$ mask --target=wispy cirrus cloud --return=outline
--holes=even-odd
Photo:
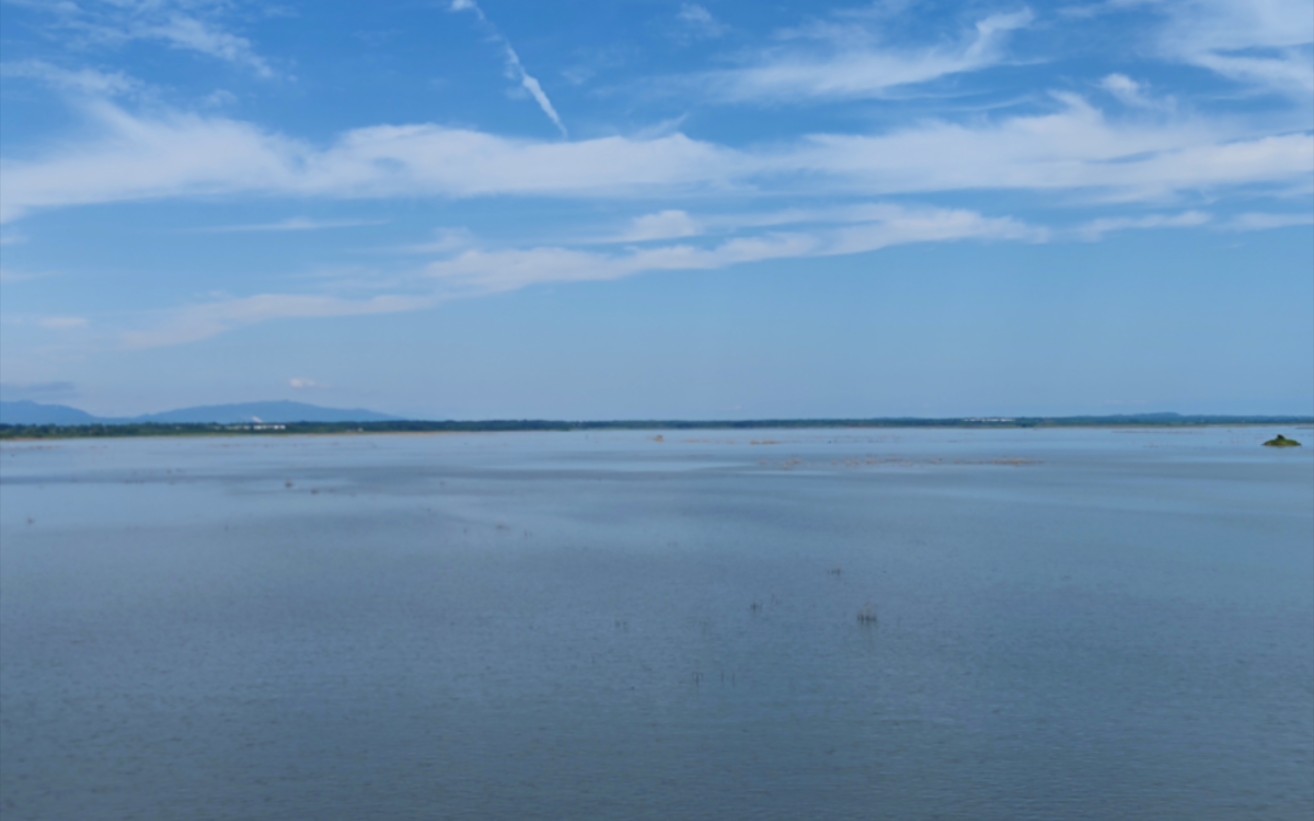
[[[461,227],[454,228],[446,227],[437,229],[426,239],[419,242],[404,245],[393,250],[406,254],[437,255],[446,254],[471,247],[475,244],[474,236],[468,229]]]
[[[269,293],[192,304],[156,313],[154,321],[148,321],[144,328],[125,331],[118,336],[122,348],[137,350],[185,344],[210,338],[238,328],[277,320],[343,317],[384,314],[420,310],[436,305],[434,297],[388,294],[355,300],[320,294],[299,294]]]
[[[91,142],[77,147],[67,146],[36,162],[5,161],[0,168],[6,183],[0,190],[0,222],[6,222],[32,210],[70,205],[146,200],[259,190],[294,183],[296,158],[305,151],[299,143],[239,121],[174,112],[152,117],[139,117],[105,100],[84,104],[80,109],[97,135]]]
[[[676,20],[680,26],[680,34],[683,39],[713,39],[723,36],[728,30],[728,26],[721,22],[704,6],[697,3],[683,2],[676,14]]]
[[[250,40],[230,31],[224,20],[233,3],[207,0],[62,0],[58,2],[23,2],[15,3],[51,16],[54,25],[65,32],[73,46],[117,47],[134,42],[155,42],[173,49],[202,55],[246,69],[263,78],[271,78],[278,75],[271,64],[256,51]]]
[[[1073,233],[1078,237],[1087,241],[1098,241],[1111,233],[1132,230],[1148,230],[1168,228],[1195,228],[1209,223],[1213,217],[1201,211],[1187,211],[1175,214],[1154,214],[1138,216],[1111,217],[1095,219],[1078,226]]]
[[[452,296],[469,296],[509,291],[544,283],[616,280],[641,274],[665,271],[713,270],[765,261],[860,254],[898,245],[932,242],[985,241],[1043,242],[1049,236],[1047,230],[1010,218],[989,217],[970,210],[876,204],[870,207],[865,219],[847,224],[822,226],[807,230],[759,232],[706,244],[671,242],[602,251],[559,246],[496,250],[472,249],[429,265],[424,274],[448,288]]]
[[[1099,87],[1127,106],[1140,109],[1169,109],[1175,104],[1173,100],[1157,98],[1150,91],[1146,84],[1137,81],[1122,73],[1115,73],[1104,76],[1100,81]]]
[[[1169,21],[1159,44],[1166,55],[1242,82],[1307,96],[1314,91],[1314,6],[1305,0],[1186,0],[1163,5]]]
[[[649,137],[612,136],[566,142],[525,140],[432,124],[369,127],[347,131],[323,148],[236,119],[177,112],[140,115],[104,100],[83,105],[92,139],[58,145],[42,156],[3,162],[0,221],[11,222],[33,211],[87,204],[240,195],[339,200],[407,196],[458,198],[508,195],[604,199],[683,194],[730,196],[806,183],[807,190],[865,196],[944,191],[1015,190],[1039,193],[1080,192],[1110,200],[1149,201],[1188,192],[1260,185],[1307,185],[1314,171],[1314,134],[1297,130],[1259,135],[1232,120],[1148,114],[1112,118],[1080,96],[1059,93],[1048,111],[958,122],[930,120],[874,133],[808,134],[780,144],[732,146],[672,133]]]
[[[737,102],[808,104],[824,101],[851,100],[884,96],[894,89],[927,83],[944,77],[982,70],[1005,60],[1004,46],[1010,33],[1029,25],[1034,17],[1028,9],[984,17],[956,43],[914,49],[873,42],[866,23],[833,23],[821,29],[822,35],[805,38],[805,43],[791,42],[786,46],[772,48],[745,61],[741,67],[712,72],[697,78],[696,82],[717,100]]]
[[[176,112],[141,117],[103,100],[82,108],[97,137],[88,143],[61,146],[45,156],[27,161],[7,160],[1,168],[5,183],[0,189],[0,222],[9,222],[31,211],[73,205],[241,194],[343,199],[418,195],[460,197],[512,194],[573,197],[626,196],[646,190],[716,186],[734,176],[741,161],[735,151],[675,134],[648,139],[609,137],[573,142],[516,140],[482,132],[432,125],[382,126],[351,130],[323,150],[241,120]]]
[[[1292,212],[1283,213],[1277,212],[1248,212],[1236,215],[1222,226],[1226,230],[1242,232],[1271,230],[1314,225],[1314,213],[1307,211],[1298,213]]]
[[[223,225],[194,229],[198,233],[215,233],[219,234],[236,233],[280,233],[318,231],[345,228],[368,227],[386,224],[385,220],[349,219],[328,220],[303,217],[292,217],[282,220],[273,222]]]
[[[1132,13],[1150,15],[1151,25],[1147,26],[1147,50],[1166,61],[1198,67],[1250,87],[1307,100],[1314,87],[1314,6],[1305,0],[1105,0],[1093,4],[1070,6],[1060,14],[1067,17],[1085,18]]]
[[[1061,108],[1047,113],[1011,117],[988,123],[931,122],[878,135],[822,135],[807,138],[785,159],[799,169],[847,180],[855,190],[918,192],[962,190],[1011,190],[1084,192],[1109,201],[1152,201],[1195,190],[1304,181],[1314,172],[1314,134],[1299,132],[1254,137],[1222,121],[1179,118],[1111,119],[1079,96],[1054,95]]]
[[[10,285],[44,278],[45,274],[15,270],[11,268],[4,267],[0,267],[0,284],[5,285]]]
[[[53,331],[67,331],[85,329],[90,323],[87,317],[58,315],[59,316],[44,316],[36,319],[35,324],[43,329]]]
[[[134,94],[140,92],[143,86],[139,81],[121,72],[108,72],[86,67],[74,69],[65,68],[43,60],[30,59],[0,64],[0,77],[29,79],[63,91],[99,97],[110,97]]]
[[[441,256],[401,277],[366,277],[382,284],[405,287],[408,293],[392,292],[349,298],[323,293],[270,293],[200,302],[136,317],[131,328],[117,333],[120,346],[133,350],[189,344],[257,324],[285,320],[360,316],[421,311],[455,300],[489,296],[541,285],[609,281],[670,272],[713,271],[771,261],[794,261],[870,253],[901,245],[966,242],[1031,244],[1073,240],[1098,241],[1115,232],[1207,228],[1224,231],[1260,230],[1314,224],[1314,218],[1301,214],[1246,213],[1223,221],[1199,210],[1100,218],[1056,228],[1036,225],[1011,217],[992,216],[968,209],[870,202],[838,206],[753,213],[696,215],[668,210],[632,220],[631,226],[670,226],[663,239],[657,229],[630,243],[506,247],[486,246],[464,231],[460,243],[434,251]],[[291,387],[302,390],[320,387],[312,379],[295,378]],[[85,325],[81,320],[64,325],[68,330]]]
[[[161,20],[130,30],[135,37],[142,39],[157,39],[174,48],[192,51],[244,67],[265,78],[275,77],[276,73],[270,64],[256,53],[250,41],[217,27],[214,23],[181,13],[171,13]]]
[[[1038,242],[1047,240],[1049,231],[1009,218],[990,217],[968,210],[872,204],[860,221],[816,227],[806,230],[756,232],[708,243],[669,241],[603,251],[561,245],[518,248],[471,246],[419,267],[408,278],[410,293],[384,293],[353,299],[327,294],[270,293],[200,302],[140,316],[116,336],[122,348],[136,350],[193,343],[248,326],[272,321],[373,315],[427,310],[448,301],[509,292],[536,285],[612,280],[671,271],[716,270],[756,262],[858,254],[909,243],[976,241]]]
[[[616,242],[642,242],[690,237],[699,235],[704,231],[696,220],[683,210],[677,209],[669,209],[663,211],[639,216],[633,219],[624,231],[609,241]]]

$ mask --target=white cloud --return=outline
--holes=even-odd
[[[301,391],[312,390],[321,390],[328,387],[323,385],[312,379],[301,377],[294,377],[288,380],[288,386],[293,390]]]
[[[327,151],[305,157],[301,178],[308,193],[354,190],[360,195],[392,195],[406,192],[466,196],[509,194],[575,197],[625,196],[655,189],[712,185],[733,175],[741,163],[735,151],[676,134],[642,141],[618,136],[571,142],[546,142],[509,139],[481,132],[420,125],[375,127],[349,132]]]
[[[672,209],[636,217],[630,224],[614,241],[619,242],[639,242],[696,236],[701,233],[701,229],[695,220],[686,212],[682,210]]]
[[[514,290],[535,284],[613,280],[650,272],[685,270],[714,270],[742,264],[781,259],[797,259],[865,253],[900,244],[970,240],[1045,241],[1048,232],[1009,218],[990,218],[974,212],[956,209],[914,208],[883,204],[873,206],[868,219],[860,223],[805,231],[780,232],[731,238],[712,245],[666,244],[606,252],[552,246],[509,250],[471,250],[428,266],[427,274],[448,287],[442,293],[453,296],[470,296]]]
[[[614,136],[568,142],[523,140],[429,124],[369,127],[346,132],[324,149],[234,119],[175,113],[143,117],[104,101],[84,106],[97,137],[88,142],[59,144],[45,156],[4,163],[0,200],[0,221],[12,221],[35,210],[99,203],[237,195],[348,199],[404,196],[465,197],[509,195],[606,199],[698,194],[740,197],[753,190],[782,191],[801,184],[810,195],[844,193],[872,197],[901,193],[980,190],[1070,191],[1105,200],[1145,201],[1233,186],[1306,184],[1314,171],[1314,135],[1297,131],[1257,137],[1242,123],[1150,113],[1114,119],[1075,95],[1058,95],[1052,111],[966,122],[925,121],[882,133],[806,135],[787,143],[734,148],[673,133],[649,138]]]
[[[238,101],[238,97],[233,93],[225,89],[218,89],[206,95],[198,101],[199,105],[204,108],[222,108],[234,105]]]
[[[221,2],[195,2],[191,0],[80,0],[82,2],[22,3],[28,7],[49,13],[76,45],[79,41],[104,46],[119,46],[134,42],[159,42],[171,48],[200,54],[247,69],[262,77],[273,77],[276,73],[268,61],[258,54],[249,40],[227,30],[222,19],[231,4]]]
[[[900,131],[873,136],[828,135],[809,138],[780,161],[803,171],[848,180],[851,188],[869,193],[970,190],[1088,191],[1110,200],[1151,201],[1186,191],[1262,183],[1274,184],[1306,179],[1314,168],[1314,136],[1301,132],[1262,137],[1237,137],[1225,124],[1188,119],[1112,121],[1077,96],[1058,95],[1063,108],[1052,113],[1014,117],[987,124],[926,123]]]
[[[677,20],[682,26],[685,33],[699,38],[716,38],[725,34],[728,28],[722,23],[705,7],[696,3],[684,2],[675,16]]]
[[[193,51],[248,68],[259,76],[266,78],[274,77],[275,73],[267,61],[255,53],[250,41],[225,31],[211,23],[195,17],[174,13],[161,22],[147,24],[135,29],[130,29],[136,37],[144,39],[158,39],[177,49]]]
[[[61,146],[48,156],[30,161],[7,161],[3,166],[4,186],[0,188],[0,221],[11,221],[32,210],[73,205],[240,193],[333,198],[362,198],[423,195],[457,197],[510,194],[576,197],[631,196],[643,190],[705,187],[725,180],[739,165],[735,152],[677,134],[644,140],[610,137],[574,142],[542,142],[515,140],[478,132],[431,125],[383,126],[348,131],[334,144],[322,150],[234,119],[175,113],[148,118],[135,116],[104,101],[84,107],[100,137],[87,144]]]
[[[1222,226],[1231,231],[1248,231],[1267,230],[1314,225],[1314,213],[1307,211],[1300,213],[1276,213],[1250,212],[1237,215]]]
[[[472,234],[467,228],[441,228],[434,231],[431,238],[422,242],[409,244],[396,249],[403,253],[414,254],[447,254],[473,246],[475,242]]]
[[[7,285],[11,285],[43,278],[45,275],[41,274],[15,270],[8,268],[0,267],[0,284]]]
[[[1164,56],[1206,69],[1237,81],[1300,96],[1307,100],[1314,86],[1314,5],[1307,0],[1179,0],[1158,6],[1167,16],[1167,22],[1160,35],[1159,47]]]
[[[275,320],[356,316],[404,312],[432,307],[435,303],[433,298],[398,295],[382,295],[360,300],[351,300],[316,294],[261,294],[251,296],[194,304],[165,312],[160,321],[145,330],[131,330],[120,335],[120,344],[126,349],[145,349],[190,343],[213,337],[237,328]]]
[[[1074,233],[1080,238],[1089,241],[1100,240],[1110,233],[1131,230],[1145,230],[1169,228],[1190,228],[1202,226],[1212,221],[1210,215],[1197,211],[1188,211],[1176,214],[1155,214],[1136,217],[1113,217],[1096,219],[1077,227]]]
[[[538,284],[612,280],[662,271],[708,271],[769,260],[798,259],[865,253],[896,245],[928,242],[985,241],[1044,242],[1050,233],[1010,218],[994,218],[961,209],[917,208],[888,204],[871,204],[860,222],[854,209],[854,222],[817,228],[734,237],[710,244],[661,243],[602,252],[561,246],[522,248],[469,248],[423,267],[412,284],[425,283],[424,291],[410,294],[381,294],[356,300],[321,294],[267,294],[214,300],[155,313],[145,318],[145,327],[119,333],[119,343],[126,349],[144,349],[192,343],[247,326],[276,320],[357,316],[426,310],[449,300],[507,292]],[[297,376],[289,386],[300,389],[315,387],[315,381]]]
[[[274,222],[215,226],[195,230],[201,233],[267,233],[300,232],[359,227],[377,226],[387,223],[381,220],[346,219],[342,220],[320,220],[303,217],[294,217]]]
[[[30,79],[58,89],[101,97],[126,95],[139,92],[142,87],[140,82],[121,72],[105,72],[90,68],[66,69],[41,60],[25,60],[0,64],[0,77],[9,77]]]
[[[826,29],[827,42],[810,49],[791,48],[766,52],[744,67],[711,73],[696,81],[706,85],[712,95],[723,100],[775,103],[809,103],[821,100],[858,99],[883,96],[892,89],[929,82],[947,76],[980,70],[1000,63],[1004,58],[1003,46],[1009,34],[1030,24],[1033,18],[1030,10],[988,16],[977,23],[972,33],[953,46],[937,46],[914,51],[868,45],[865,26],[846,37],[836,33],[834,25]],[[836,50],[835,40],[849,42]]]
[[[75,316],[48,316],[37,318],[36,323],[39,327],[47,330],[58,331],[78,330],[88,326],[89,322],[86,318]]]
[[[1135,108],[1149,109],[1161,107],[1161,103],[1152,98],[1148,93],[1144,85],[1123,74],[1116,73],[1105,76],[1100,82],[1100,87],[1125,105]]]
[[[1149,50],[1161,59],[1205,69],[1242,84],[1291,96],[1307,104],[1314,80],[1314,6],[1307,0],[1107,0],[1060,9],[1060,17],[1085,18],[1128,12],[1147,13],[1158,17],[1149,33]],[[1146,26],[1139,19],[1135,25]]]
[[[1189,56],[1189,61],[1235,80],[1263,86],[1299,95],[1305,95],[1314,90],[1314,63],[1307,53],[1292,49],[1280,51],[1270,56],[1262,57],[1242,55],[1229,55],[1208,51]]]
[[[709,271],[774,260],[800,260],[869,253],[897,245],[970,241],[1040,243],[1066,239],[1097,241],[1116,231],[1178,229],[1214,226],[1222,230],[1256,230],[1314,223],[1310,216],[1301,214],[1244,214],[1222,224],[1200,211],[1094,219],[1068,229],[1054,230],[1009,217],[991,217],[972,210],[873,202],[814,209],[795,209],[770,213],[697,217],[680,212],[690,225],[737,234],[706,243],[680,238],[601,250],[560,245],[519,248],[480,247],[465,233],[448,257],[427,264],[406,281],[413,294],[379,294],[357,299],[321,294],[270,294],[220,299],[156,313],[144,327],[119,334],[123,348],[140,349],[191,343],[254,324],[277,320],[357,316],[427,310],[450,300],[504,293],[536,285],[612,281],[640,275],[676,271]],[[82,327],[78,318],[46,318],[50,328]],[[288,386],[301,391],[323,386],[306,377],[294,377]]]
[[[243,122],[176,113],[153,119],[138,118],[103,100],[83,107],[100,136],[93,144],[59,151],[55,156],[33,163],[6,162],[0,169],[6,182],[0,189],[0,221],[8,221],[32,209],[104,202],[129,201],[259,190],[293,184],[296,157],[304,153],[303,146]]]

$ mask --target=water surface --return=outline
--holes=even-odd
[[[235,818],[1309,818],[1314,812],[1314,448],[1277,452],[1257,446],[1278,431],[1213,428],[1180,430],[835,430],[627,432],[82,441],[13,444],[0,448],[0,804],[5,819]],[[869,604],[879,623],[856,619]]]

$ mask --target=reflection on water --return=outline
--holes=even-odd
[[[17,819],[234,818],[614,817],[1309,818],[1314,808],[1314,454],[1260,449],[1269,430],[1194,429],[1187,431],[789,431],[527,434],[82,442],[6,445],[0,455],[0,813]]]

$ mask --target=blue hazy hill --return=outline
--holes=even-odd
[[[128,421],[140,423],[207,423],[236,424],[252,422],[280,423],[301,422],[361,422],[392,421],[398,418],[364,409],[347,409],[329,408],[303,403],[288,401],[257,402],[190,407],[159,413],[140,416]]]
[[[102,422],[98,418],[79,409],[64,405],[39,403],[27,400],[0,403],[0,424],[23,425],[87,425]]]
[[[392,421],[398,418],[364,409],[337,409],[290,401],[271,401],[190,407],[133,417],[99,417],[69,406],[25,401],[0,402],[0,424],[19,425],[101,425],[156,423],[167,424],[205,423],[238,424],[255,422],[276,423],[307,422],[373,422]]]

